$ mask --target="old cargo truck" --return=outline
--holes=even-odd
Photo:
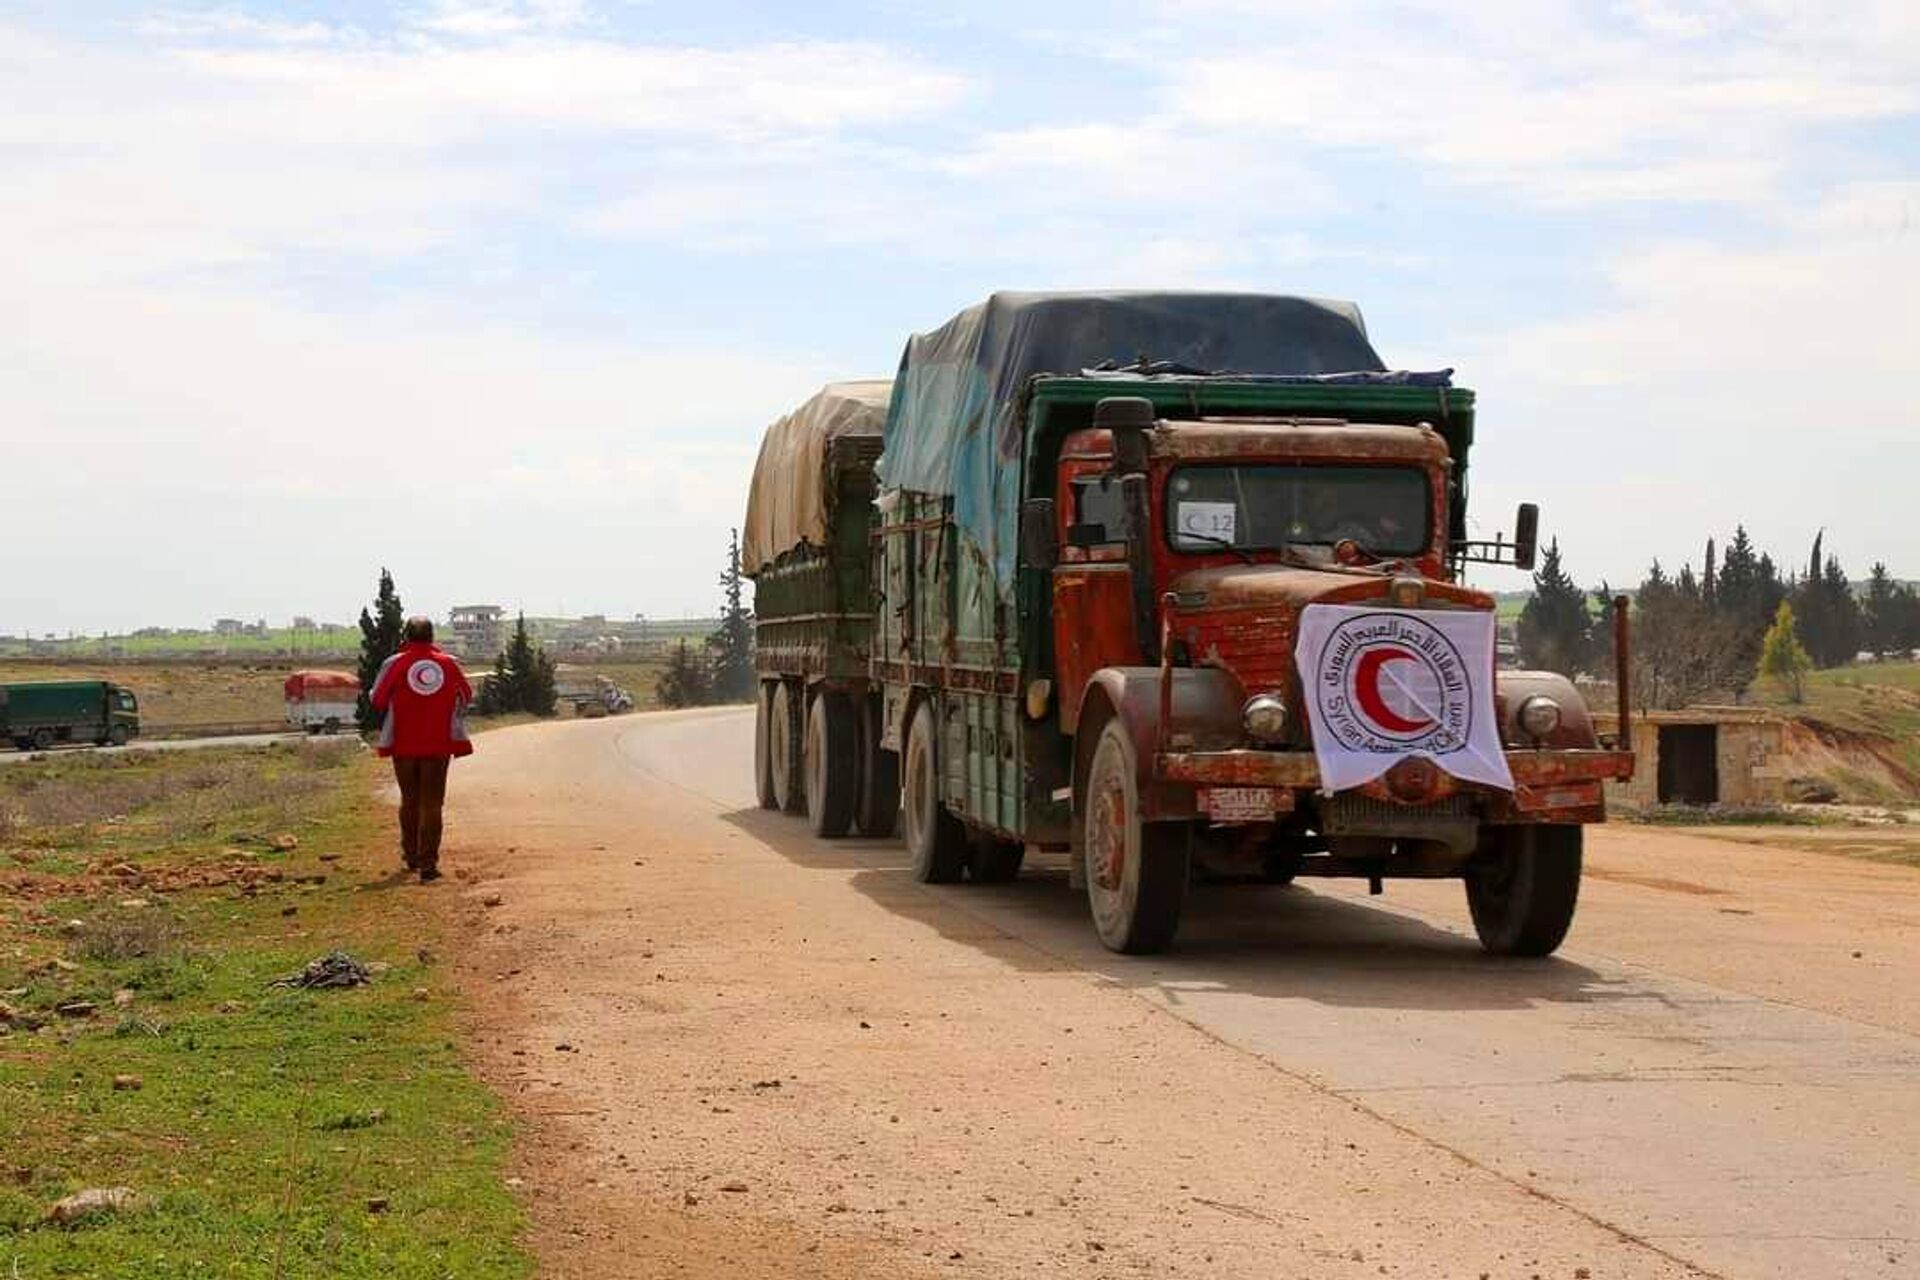
[[[809,785],[831,799],[899,785],[906,841],[920,879],[995,881],[1015,875],[1028,848],[1066,849],[1103,943],[1122,952],[1155,951],[1171,942],[1194,873],[1287,881],[1299,875],[1461,878],[1481,943],[1493,953],[1539,955],[1557,948],[1576,910],[1584,825],[1604,818],[1603,781],[1631,774],[1632,754],[1599,741],[1583,698],[1558,674],[1495,671],[1493,599],[1459,581],[1469,560],[1531,565],[1534,511],[1523,506],[1513,543],[1469,540],[1465,504],[1476,400],[1445,373],[1388,372],[1351,304],[1237,294],[999,294],[908,344],[889,402],[870,515],[842,508],[847,542],[820,543],[818,568],[842,594],[801,604],[762,595],[762,627],[771,639],[785,626],[820,626],[806,662],[763,663],[762,734],[772,762],[805,753],[794,726],[820,720],[818,767],[773,799],[812,813]],[[1616,661],[1625,676],[1625,608],[1616,615]],[[854,502],[865,478],[834,498]]]
[[[98,746],[123,745],[140,732],[137,697],[129,688],[104,680],[72,680],[0,684],[0,737],[21,750],[43,750],[61,743],[90,742]]]

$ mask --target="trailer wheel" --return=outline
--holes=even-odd
[[[31,747],[37,751],[45,751],[51,748],[54,742],[54,735],[51,729],[42,727],[33,731],[30,738]]]
[[[754,765],[757,802],[762,810],[773,810],[779,807],[775,794],[771,769],[772,755],[770,748],[770,699],[767,684],[760,683],[757,690],[755,708],[754,747]]]
[[[856,825],[861,835],[877,838],[891,837],[896,830],[901,806],[899,755],[882,747],[881,700],[873,695],[860,699],[859,730],[859,771],[858,794],[854,816]]]
[[[336,717],[329,717],[324,723],[323,729],[325,734],[329,736],[337,735],[340,728],[340,720]]]
[[[130,734],[126,725],[115,725],[109,733],[109,742],[116,747],[126,747],[130,738]]]
[[[909,731],[904,766],[903,805],[906,842],[912,856],[915,879],[923,883],[951,883],[961,880],[967,861],[968,841],[965,827],[941,804],[936,752],[936,729],[931,704],[923,700],[915,711]]]
[[[815,835],[830,838],[844,836],[852,825],[857,789],[857,733],[851,706],[845,693],[823,689],[815,698],[809,712],[804,750],[805,782],[809,821]]]
[[[975,841],[971,856],[969,876],[975,883],[1004,883],[1016,879],[1023,863],[1025,848],[1024,843],[982,833]]]
[[[772,699],[769,730],[769,744],[773,790],[778,808],[790,814],[804,814],[806,803],[801,755],[800,711],[794,704],[800,696],[795,685],[782,680],[776,687]]]
[[[1583,854],[1583,827],[1569,824],[1528,824],[1485,828],[1481,852],[1465,871],[1466,892],[1474,925],[1483,947],[1492,954],[1537,957],[1551,954],[1561,944],[1571,924],[1577,901]]]
[[[1098,936],[1109,949],[1126,954],[1145,954],[1163,950],[1175,936],[1188,887],[1191,831],[1186,823],[1146,823],[1141,821],[1136,752],[1125,727],[1117,718],[1108,721],[1102,730],[1091,762],[1080,814],[1089,904]]]

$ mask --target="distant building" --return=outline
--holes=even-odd
[[[302,615],[297,615],[292,620],[291,625],[293,629],[310,631],[318,629],[318,625],[313,618]]]
[[[499,653],[504,647],[504,608],[496,605],[465,605],[452,608],[449,615],[447,641],[451,649],[465,656],[486,657]]]
[[[215,621],[213,630],[216,635],[227,636],[233,636],[243,634],[246,629],[246,625],[242,620],[230,618],[220,618]]]

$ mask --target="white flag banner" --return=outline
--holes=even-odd
[[[1496,719],[1493,683],[1496,620],[1490,611],[1407,611],[1384,607],[1310,604],[1303,612],[1295,655],[1324,790],[1341,791],[1378,778],[1403,758],[1425,757],[1458,779],[1514,789]]]

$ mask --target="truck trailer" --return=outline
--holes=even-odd
[[[750,557],[761,636],[757,767],[762,803],[808,814],[820,834],[890,832],[895,794],[916,876],[927,883],[1012,878],[1030,849],[1066,851],[1102,942],[1121,953],[1155,952],[1171,943],[1194,874],[1285,882],[1303,876],[1461,878],[1482,945],[1496,954],[1546,955],[1562,942],[1577,905],[1584,824],[1604,820],[1604,781],[1629,777],[1625,602],[1615,603],[1621,733],[1603,744],[1581,694],[1559,673],[1496,671],[1494,599],[1460,581],[1470,561],[1532,567],[1537,510],[1523,504],[1512,540],[1472,541],[1465,516],[1476,397],[1445,372],[1388,371],[1351,303],[1253,294],[998,294],[907,344],[879,430],[811,431],[805,410],[775,425],[767,440],[807,436],[820,467],[757,473],[755,485],[800,486],[809,512],[773,557]]]
[[[105,680],[71,680],[0,684],[0,737],[21,750],[45,750],[57,744],[87,742],[99,746],[124,745],[140,731],[137,699],[132,690]]]

